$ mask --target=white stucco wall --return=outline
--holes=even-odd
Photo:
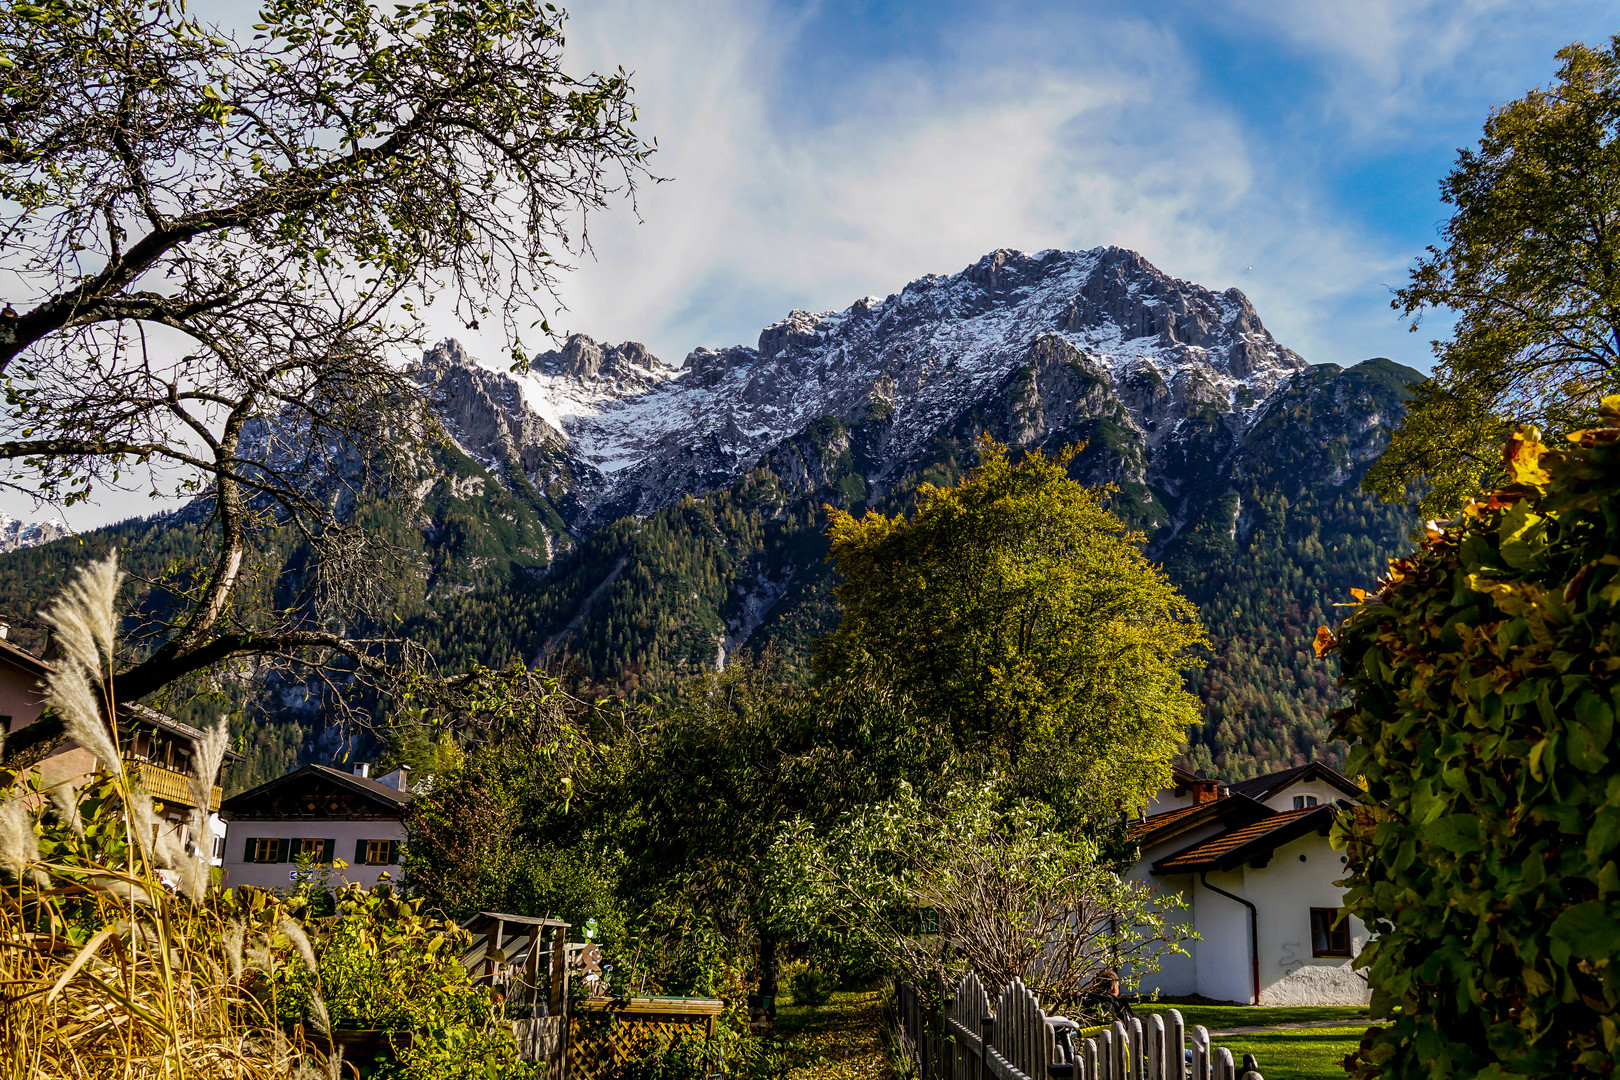
[[[380,873],[386,870],[394,881],[400,880],[400,866],[396,864],[372,866],[354,864],[357,840],[385,840],[406,842],[406,831],[399,821],[382,819],[354,821],[263,821],[239,820],[231,823],[224,852],[225,886],[249,885],[284,889],[290,886],[295,863],[249,863],[243,859],[248,838],[272,837],[297,839],[308,838],[333,839],[335,857],[349,864],[345,869],[331,873],[333,882],[350,881],[368,888],[376,884]]]
[[[1345,794],[1337,788],[1321,780],[1308,780],[1292,784],[1263,800],[1263,804],[1273,809],[1281,811],[1294,809],[1293,799],[1298,796],[1315,795],[1318,805],[1330,805],[1338,800],[1346,798]]]
[[[1251,989],[1250,919],[1248,910],[1242,904],[1204,888],[1195,874],[1185,877],[1194,904],[1195,926],[1202,939],[1198,942],[1197,993],[1212,999],[1247,1004],[1252,1000]],[[1207,874],[1209,883],[1236,895],[1245,896],[1244,871]]]
[[[1139,859],[1125,875],[1128,880],[1139,881],[1162,893],[1178,894],[1185,905],[1169,917],[1192,933],[1197,932],[1197,912],[1193,890],[1196,880],[1181,876],[1160,878],[1152,875],[1150,867],[1155,862],[1226,830],[1224,825],[1206,824],[1167,841],[1141,850]],[[1198,993],[1198,969],[1201,945],[1198,941],[1187,939],[1181,943],[1189,955],[1165,956],[1158,971],[1144,974],[1138,985],[1139,993],[1166,996],[1185,996]]]
[[[1311,907],[1334,908],[1342,905],[1343,890],[1332,883],[1347,874],[1342,855],[1331,848],[1327,838],[1311,833],[1277,849],[1265,869],[1244,869],[1246,895],[1255,902],[1259,913],[1261,1003],[1267,1005],[1363,1005],[1371,998],[1366,982],[1351,969],[1351,958],[1312,958],[1309,912]],[[1358,954],[1367,941],[1367,929],[1358,919],[1348,919],[1352,954]]]
[[[1343,891],[1332,883],[1346,874],[1342,858],[1323,837],[1313,833],[1280,847],[1263,869],[1247,867],[1208,876],[1209,883],[1254,903],[1259,934],[1260,1003],[1264,1005],[1363,1005],[1370,999],[1366,983],[1351,969],[1351,958],[1313,958],[1310,931],[1310,908],[1339,908]],[[1242,904],[1204,888],[1194,874],[1155,879],[1147,869],[1153,860],[1190,845],[1193,839],[1181,839],[1146,853],[1127,876],[1163,890],[1178,890],[1190,903],[1181,915],[1201,937],[1188,945],[1192,957],[1167,959],[1160,972],[1143,977],[1140,991],[1170,996],[1197,993],[1213,999],[1249,1003],[1252,985],[1249,914]],[[1365,926],[1353,917],[1349,923],[1352,953],[1358,953],[1368,940]]]
[[[1144,814],[1148,816],[1192,805],[1193,797],[1191,790],[1184,790],[1182,794],[1176,796],[1174,787],[1160,789],[1148,802]]]

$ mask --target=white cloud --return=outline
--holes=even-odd
[[[1407,254],[1390,252],[1321,208],[1305,176],[1275,167],[1276,154],[1201,85],[1194,63],[1174,36],[1145,22],[1072,18],[1049,27],[974,25],[927,64],[905,58],[869,62],[841,85],[815,84],[816,101],[781,108],[793,71],[796,32],[758,7],[716,1],[678,6],[619,0],[577,14],[569,47],[596,68],[621,63],[634,71],[644,130],[660,140],[654,168],[673,179],[642,191],[640,223],[622,207],[597,216],[591,225],[596,254],[563,280],[567,310],[551,324],[609,340],[638,339],[674,363],[691,347],[745,342],[792,307],[838,308],[867,293],[887,294],[926,272],[952,273],[995,247],[1086,247],[1113,243],[1138,249],[1168,272],[1216,287],[1236,284],[1249,291],[1278,335],[1311,358],[1354,361],[1367,353],[1321,323],[1321,307],[1394,279]]]

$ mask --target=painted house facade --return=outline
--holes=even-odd
[[[306,765],[274,780],[234,795],[222,804],[221,815],[232,828],[224,857],[225,887],[249,885],[287,889],[299,872],[299,856],[306,855],[316,864],[329,866],[339,859],[348,865],[332,873],[332,881],[344,880],[371,888],[385,872],[398,881],[406,836],[403,818],[411,797],[408,769],[373,778],[364,764],[348,772],[320,765]]]
[[[1175,917],[1200,937],[1185,944],[1189,955],[1166,957],[1160,971],[1143,980],[1141,992],[1177,997],[1197,994],[1216,1000],[1265,1005],[1363,1005],[1370,999],[1367,984],[1350,966],[1368,938],[1364,925],[1352,916],[1341,917],[1343,889],[1333,884],[1347,874],[1344,856],[1329,845],[1328,835],[1336,809],[1363,797],[1354,783],[1328,766],[1316,763],[1230,784],[1176,769],[1173,785],[1157,794],[1143,818],[1131,827],[1140,855],[1128,876],[1183,899],[1185,906]]]
[[[189,780],[195,747],[203,736],[198,729],[146,707],[136,704],[121,707],[118,722],[118,744],[125,769],[138,779],[187,852],[195,855],[194,813],[196,808]],[[10,642],[0,625],[0,731],[9,741],[39,719],[45,705],[45,681],[52,671],[50,662]],[[31,767],[47,785],[68,781],[81,785],[99,768],[95,755],[70,739],[53,748]],[[210,861],[219,867],[225,848],[225,826],[218,814],[222,799],[222,786],[215,784],[208,805]],[[242,758],[238,753],[226,751],[225,767]]]

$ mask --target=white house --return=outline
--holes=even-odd
[[[1187,904],[1177,916],[1200,936],[1185,945],[1191,955],[1167,957],[1160,971],[1143,979],[1142,992],[1266,1005],[1366,1004],[1370,996],[1366,982],[1350,965],[1368,937],[1359,919],[1341,915],[1343,889],[1333,883],[1346,875],[1345,859],[1327,840],[1335,808],[1362,798],[1362,792],[1347,777],[1324,765],[1316,763],[1230,784],[1176,769],[1174,785],[1160,792],[1144,817],[1131,828],[1140,856],[1128,876],[1181,896]]]
[[[252,885],[270,888],[288,888],[297,872],[297,857],[307,853],[318,863],[330,864],[339,859],[349,865],[333,874],[332,881],[346,880],[370,888],[384,871],[397,881],[406,833],[402,817],[411,797],[407,769],[371,779],[367,765],[358,765],[352,774],[321,765],[309,765],[229,798],[220,806],[220,814],[231,826],[224,859],[225,887]]]

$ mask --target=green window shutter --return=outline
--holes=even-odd
[[[324,839],[321,862],[329,865],[334,862],[335,854],[335,839]]]
[[[246,839],[243,861],[249,863],[256,861],[256,851],[258,839],[250,837]]]
[[[277,863],[284,863],[292,861],[293,856],[292,852],[293,840],[290,838],[282,838],[279,843]]]
[[[367,841],[363,839],[356,840],[355,853],[353,861],[354,865],[365,865],[366,847]]]
[[[388,849],[388,864],[397,865],[400,861],[400,849],[401,845],[399,841],[390,841]]]

